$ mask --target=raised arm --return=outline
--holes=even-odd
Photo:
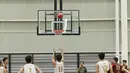
[[[55,57],[55,52],[53,48],[53,50],[52,61],[52,62],[55,68],[56,64]]]
[[[63,49],[61,49],[62,61],[64,61],[64,54]]]

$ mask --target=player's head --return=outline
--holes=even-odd
[[[116,57],[113,58],[114,63],[117,63],[118,62],[118,58]]]
[[[62,59],[62,58],[61,54],[57,54],[56,57],[56,59],[59,63]]]
[[[8,64],[8,57],[4,57],[3,60],[4,63],[7,64]]]
[[[3,63],[0,59],[0,66],[3,66]]]
[[[123,60],[123,64],[126,64],[128,62],[125,60]]]
[[[84,61],[80,61],[80,65],[81,67],[84,66]]]
[[[105,57],[105,53],[99,53],[98,55],[100,60],[103,60]]]
[[[26,55],[25,60],[27,63],[31,63],[32,61],[32,57],[31,56],[27,56]]]

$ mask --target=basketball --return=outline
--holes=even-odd
[[[63,13],[58,13],[57,16],[59,18],[63,18]]]

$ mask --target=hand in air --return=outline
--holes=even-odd
[[[55,49],[53,49],[54,54],[55,53]]]
[[[62,48],[58,48],[62,51],[64,50]]]

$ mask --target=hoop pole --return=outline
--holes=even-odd
[[[54,0],[54,12],[55,10],[54,15],[54,21],[57,21],[57,0]],[[54,29],[57,29],[57,23],[54,24]]]
[[[54,0],[54,10],[57,10],[57,0]]]
[[[59,7],[61,11],[60,12],[63,10],[63,1],[61,0],[59,0],[60,6],[61,7]],[[63,30],[63,24],[61,22],[59,25],[59,29],[62,30]],[[58,20],[63,21],[62,17],[61,19]]]
[[[119,21],[120,23],[119,17],[120,19],[119,14],[119,2],[120,4],[119,0],[115,0],[115,17],[116,17],[115,21],[115,25],[116,35],[115,33],[116,39],[116,43],[115,41],[116,47],[116,58],[117,56],[119,60],[118,63],[120,63],[120,32]]]
[[[59,0],[60,6],[60,10],[63,10],[63,1],[61,0]]]

